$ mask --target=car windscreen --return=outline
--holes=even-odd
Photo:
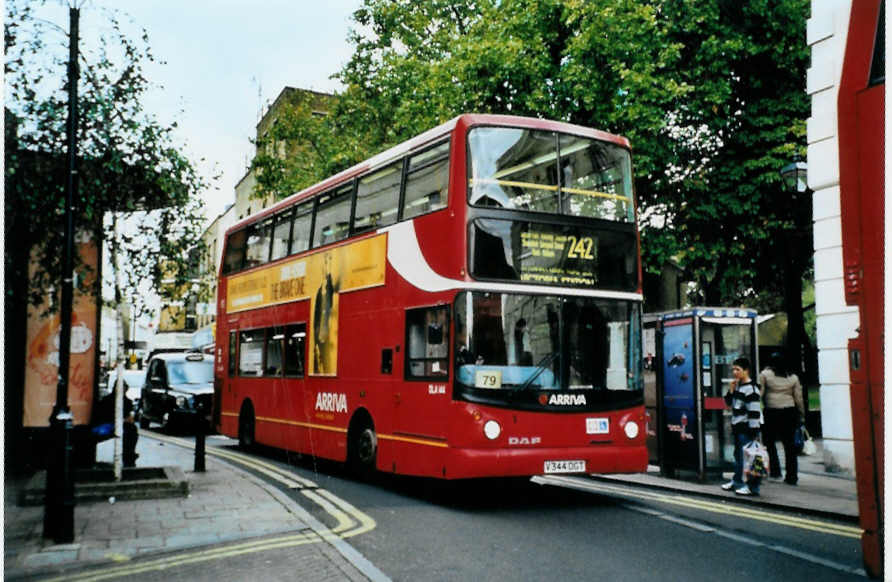
[[[213,382],[213,361],[196,361],[174,362],[172,361],[167,363],[168,381],[169,385],[184,384],[204,384]]]

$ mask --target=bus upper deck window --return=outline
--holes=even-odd
[[[419,215],[446,207],[447,199],[449,172],[449,142],[444,142],[409,158],[403,213],[403,219],[409,219]]]

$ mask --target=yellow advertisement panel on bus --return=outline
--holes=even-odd
[[[339,293],[385,284],[386,260],[386,233],[373,237],[240,275],[231,276],[227,283],[227,314],[294,301],[311,299],[308,344],[311,348],[309,363],[310,375],[336,375],[337,332]]]

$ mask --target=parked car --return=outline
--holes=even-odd
[[[193,430],[199,426],[199,421],[209,421],[212,409],[213,387],[213,357],[199,353],[162,353],[156,355],[148,362],[145,383],[142,392],[140,411],[140,426],[148,429],[152,421],[158,423],[165,429],[176,427]]]

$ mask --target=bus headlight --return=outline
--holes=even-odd
[[[624,426],[624,431],[626,435],[629,439],[634,439],[638,436],[639,432],[639,425],[635,421],[631,421],[626,422]]]
[[[487,438],[491,440],[498,438],[501,433],[502,428],[498,422],[494,420],[488,420],[484,425],[484,433]]]

